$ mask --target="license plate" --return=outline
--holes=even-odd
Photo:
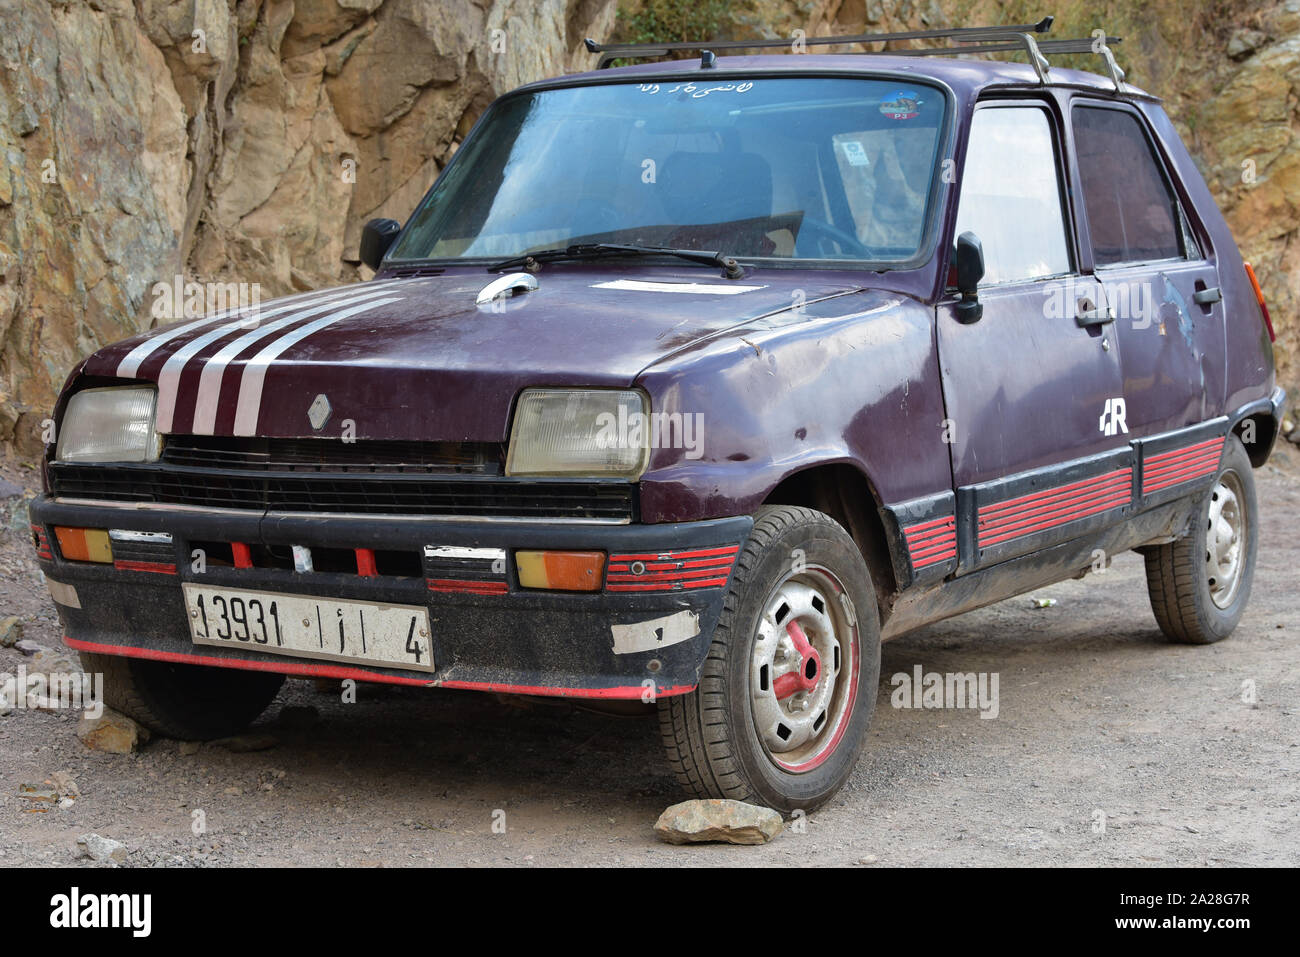
[[[230,588],[216,588],[187,584],[183,586],[192,640],[196,644],[358,664],[366,664],[430,672],[434,671],[429,617],[426,608],[364,601],[341,600]]]

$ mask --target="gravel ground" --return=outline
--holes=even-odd
[[[886,644],[871,743],[848,786],[830,803],[766,846],[669,846],[656,841],[651,825],[679,795],[662,762],[653,719],[604,717],[561,706],[526,707],[487,695],[362,685],[354,705],[305,681],[290,681],[255,730],[275,739],[267,750],[238,753],[210,744],[186,754],[178,742],[158,739],[129,757],[92,752],[79,743],[73,714],[19,711],[0,718],[0,865],[102,865],[78,857],[76,837],[90,831],[125,843],[133,866],[332,865],[937,865],[1296,865],[1300,860],[1300,613],[1296,601],[1300,562],[1300,454],[1284,444],[1258,477],[1264,524],[1252,603],[1234,637],[1211,647],[1165,645],[1148,607],[1140,556],[1120,555],[1109,570],[971,613]],[[891,708],[891,676],[918,666],[926,671],[997,673],[1000,713],[989,721],[974,711]],[[23,535],[9,530],[0,540],[0,616],[22,616],[27,639],[60,648],[58,624]],[[60,772],[75,781],[80,794],[68,807],[36,805],[18,795],[23,784],[39,785]],[[278,720],[286,705],[315,708],[319,722]],[[30,486],[33,475],[9,462],[0,466],[0,478]],[[23,657],[0,648],[0,671],[13,672]],[[1255,702],[1242,700],[1246,682],[1253,682]],[[207,827],[194,834],[197,811]]]

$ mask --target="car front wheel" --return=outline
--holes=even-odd
[[[105,704],[162,736],[184,740],[209,740],[237,734],[253,722],[274,699],[284,681],[284,675],[266,672],[243,671],[83,652],[78,653],[86,672],[103,674]]]
[[[661,731],[670,762],[683,786],[697,798],[729,798],[767,806],[783,812],[809,811],[828,801],[851,775],[863,747],[876,699],[880,662],[880,636],[875,594],[866,564],[852,538],[831,517],[806,507],[778,506],[761,508],[751,535],[737,563],[696,691],[659,701]]]

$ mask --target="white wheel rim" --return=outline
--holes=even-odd
[[[1235,600],[1241,582],[1248,535],[1244,505],[1244,496],[1240,480],[1234,472],[1225,472],[1217,481],[1210,494],[1207,513],[1206,548],[1206,576],[1212,601],[1220,608],[1228,608]]]
[[[750,665],[751,705],[755,729],[773,763],[784,770],[796,773],[808,772],[826,760],[842,738],[855,702],[858,673],[858,630],[852,605],[837,578],[827,569],[810,567],[783,580],[770,594],[755,632]]]

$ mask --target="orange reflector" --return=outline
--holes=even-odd
[[[55,526],[55,532],[61,554],[66,560],[106,563],[112,564],[113,560],[110,540],[106,529],[90,529]]]
[[[526,588],[577,591],[596,591],[601,588],[606,554],[600,551],[516,551],[515,556],[520,585]]]
[[[1275,334],[1269,311],[1259,282],[1251,264],[1247,262],[1244,266],[1261,310],[1264,321],[1270,337],[1270,342],[1275,342]]]

